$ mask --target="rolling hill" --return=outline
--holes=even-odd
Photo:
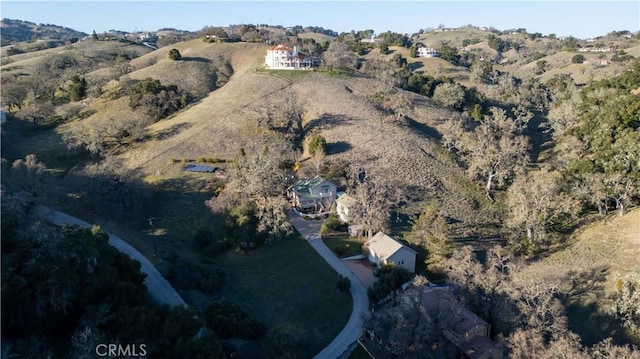
[[[5,46],[27,41],[44,40],[54,40],[69,41],[75,37],[75,41],[88,35],[88,34],[64,27],[50,24],[38,24],[26,21],[9,19],[4,18],[0,22],[0,26],[2,34],[1,46]]]
[[[492,210],[477,214],[477,209],[485,204],[485,200],[466,179],[463,172],[439,146],[437,126],[456,113],[433,105],[429,99],[412,93],[396,90],[375,80],[361,77],[336,77],[313,71],[298,73],[294,81],[282,75],[260,72],[266,46],[259,44],[207,44],[197,40],[176,44],[186,60],[176,62],[166,59],[165,50],[156,51],[131,61],[133,65],[150,64],[125,76],[136,79],[153,77],[167,84],[175,83],[186,88],[192,89],[212,81],[207,68],[214,62],[227,61],[233,73],[225,84],[185,110],[150,127],[151,137],[157,139],[145,142],[121,154],[128,168],[156,178],[174,176],[176,166],[171,159],[207,157],[233,159],[241,147],[251,152],[260,149],[266,144],[283,140],[259,124],[257,109],[263,107],[277,108],[292,100],[303,108],[304,126],[307,135],[319,133],[328,140],[328,160],[337,160],[360,165],[391,180],[401,188],[409,189],[412,196],[421,201],[434,199],[446,203],[446,215],[461,223],[460,227],[473,227],[472,223],[493,222],[497,220]],[[123,111],[123,101],[100,101],[91,106],[97,112],[85,121],[106,120],[109,105]],[[388,113],[403,111],[408,117],[393,118]],[[385,99],[384,104],[371,100],[381,93]],[[201,59],[193,66],[191,58]],[[63,132],[72,123],[59,128]],[[173,134],[169,136],[155,136],[168,133]]]

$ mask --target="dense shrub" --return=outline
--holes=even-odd
[[[368,288],[367,293],[371,303],[373,304],[377,303],[383,299],[388,295],[399,288],[410,279],[412,275],[406,269],[392,265],[386,265],[379,269],[379,277],[377,282],[372,286]]]
[[[349,291],[351,285],[351,281],[345,276],[340,275],[337,282],[337,287],[339,291],[344,293]]]
[[[205,319],[209,327],[213,329],[219,337],[226,339],[234,337],[252,340],[258,339],[266,334],[266,326],[261,322],[253,318],[247,314],[236,304],[224,300],[215,302],[206,308],[205,313]]]
[[[172,268],[168,276],[174,286],[180,289],[187,290],[199,290],[205,293],[211,294],[216,292],[222,285],[224,281],[224,273],[222,270],[208,266],[198,266],[183,260],[178,259]]]
[[[168,54],[169,59],[176,61],[181,59],[182,57],[180,53],[177,49],[173,48],[175,49],[171,49]]]
[[[310,138],[308,145],[308,150],[309,154],[313,155],[319,150],[323,152],[325,152],[326,148],[326,140],[323,136],[319,135],[315,135]]]
[[[338,231],[345,230],[346,224],[342,222],[334,209],[330,213],[327,218],[324,222],[321,227],[321,235],[325,236],[332,231]]]
[[[585,61],[585,57],[581,54],[577,54],[572,57],[572,63],[583,63]]]
[[[146,79],[135,83],[129,90],[129,106],[133,109],[141,108],[150,116],[153,121],[157,121],[168,116],[173,113],[185,107],[188,103],[189,97],[186,93],[179,91],[176,85],[163,86],[158,79],[146,78]]]

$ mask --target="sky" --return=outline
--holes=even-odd
[[[640,1],[497,1],[277,1],[153,1],[11,1],[1,0],[0,5],[1,18],[19,19],[39,23],[60,25],[87,33],[94,31],[100,33],[113,29],[130,32],[137,31],[154,31],[160,28],[175,28],[183,30],[195,31],[204,27],[246,23],[291,26],[319,26],[339,32],[372,29],[377,33],[388,31],[411,34],[427,28],[434,28],[442,24],[448,27],[457,27],[469,24],[477,26],[492,26],[500,30],[516,28],[526,28],[528,32],[588,38],[604,35],[612,31],[627,30],[635,32],[640,30]]]

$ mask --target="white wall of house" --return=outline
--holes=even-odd
[[[340,220],[346,223],[348,223],[349,213],[349,208],[345,206],[339,202],[337,202],[336,205],[336,211]]]
[[[415,269],[416,253],[410,249],[404,246],[394,253],[388,258],[387,258],[386,262],[389,263],[393,262],[397,266],[402,267],[406,269],[411,273],[415,273]]]
[[[380,267],[385,264],[384,259],[379,257],[379,256],[373,249],[369,249],[369,251],[368,258],[370,262],[374,263],[379,267]]]
[[[432,48],[420,47],[417,49],[418,55],[419,57],[428,58],[435,57],[439,57],[440,53],[436,50]]]
[[[311,189],[311,193],[316,195],[320,195],[323,197],[333,197],[334,201],[336,194],[337,190],[337,186],[334,184],[330,182],[325,180],[313,188]]]
[[[267,68],[288,69],[297,69],[311,67],[313,62],[309,57],[301,56],[296,45],[292,48],[284,48],[267,50],[267,53],[265,57],[265,64]]]
[[[380,267],[387,264],[394,264],[397,266],[407,269],[411,273],[415,273],[415,269],[416,253],[404,246],[394,253],[388,258],[385,258],[371,249],[369,249],[369,254],[368,256],[370,261]]]

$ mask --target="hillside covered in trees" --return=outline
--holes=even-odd
[[[4,19],[3,25],[32,25],[5,39],[21,51],[2,50],[2,110],[8,121],[2,124],[2,266],[3,350],[26,357],[47,352],[53,357],[79,357],[98,342],[145,343],[150,356],[222,357],[223,341],[238,348],[242,357],[312,357],[337,335],[352,310],[347,295],[336,288],[336,274],[309,249],[287,221],[286,188],[299,179],[321,175],[355,198],[359,209],[356,221],[368,232],[386,231],[418,252],[417,272],[429,280],[454,286],[462,303],[491,325],[491,335],[514,357],[552,357],[557,351],[579,356],[637,358],[640,341],[640,263],[636,258],[640,185],[640,41],[637,33],[616,31],[591,40],[489,28],[430,29],[410,34],[365,30],[337,33],[320,27],[248,25],[212,26],[190,34],[170,28],[157,32],[157,49],[115,36],[89,36],[82,41],[70,41],[74,32],[46,32],[43,25],[36,40],[32,24]],[[158,307],[147,298],[137,265],[107,245],[103,231],[48,227],[35,217],[37,205],[47,205],[78,216],[120,235],[153,262],[191,306],[187,309]],[[320,63],[310,71],[287,71],[264,68],[265,53],[277,42],[297,47]],[[384,321],[400,313],[374,315],[371,322],[391,332],[401,329]],[[216,167],[213,173],[186,173],[188,163]],[[45,36],[48,41],[62,41],[66,46],[28,47]],[[438,57],[417,57],[420,46],[436,49]],[[332,214],[324,225],[332,230],[343,227]],[[581,50],[594,47],[611,49],[604,53]],[[589,318],[590,328],[580,326],[578,318]]]

